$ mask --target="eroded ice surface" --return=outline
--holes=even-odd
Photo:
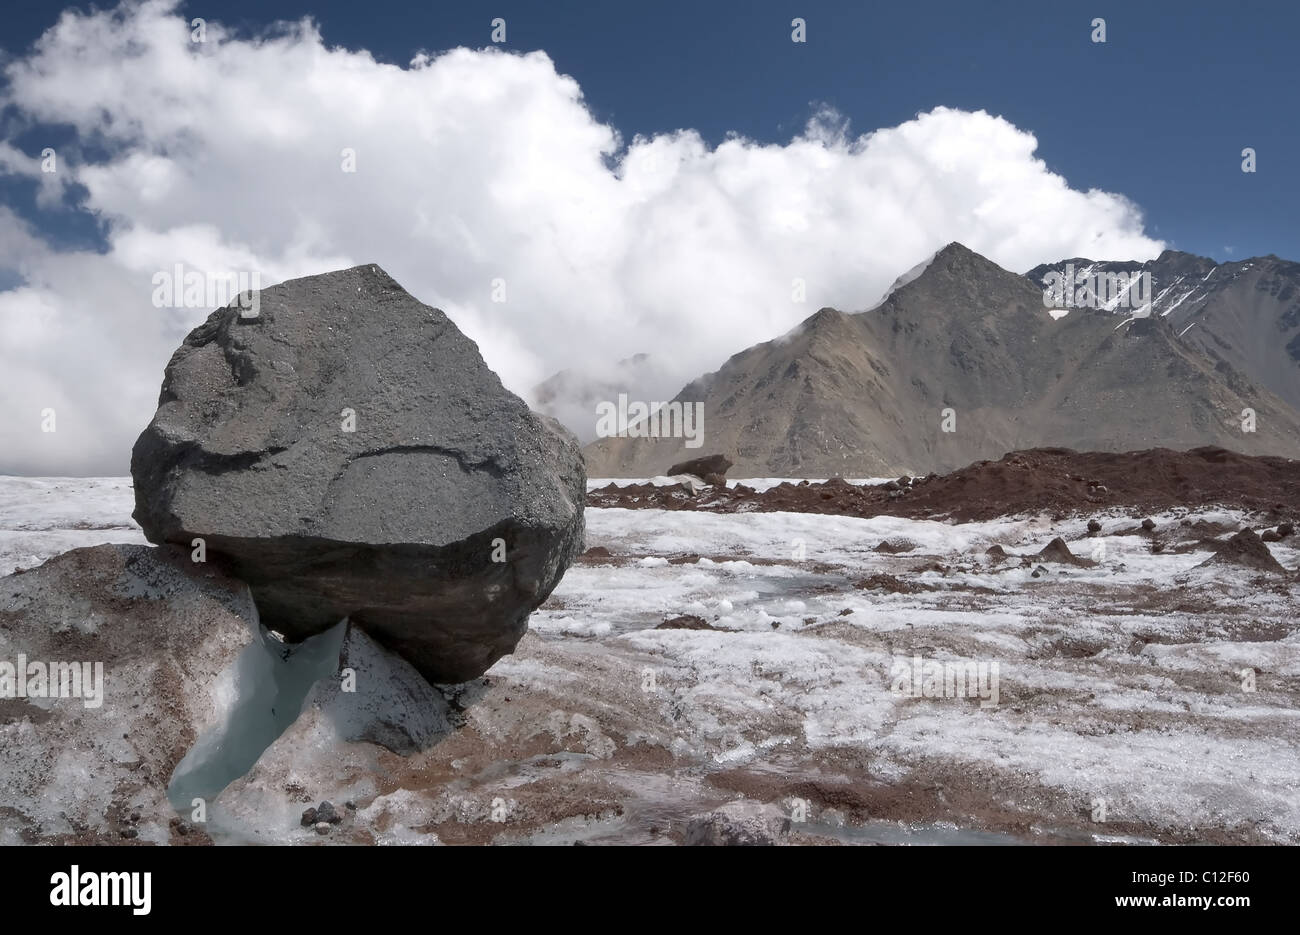
[[[601,840],[655,844],[689,815],[735,796],[735,788],[787,807],[810,780],[872,791],[845,840],[875,834],[901,807],[878,790],[905,787],[951,811],[957,836],[1028,834],[1063,840],[1300,841],[1300,607],[1295,581],[1237,569],[1196,569],[1211,549],[1155,553],[1143,537],[1116,534],[1135,522],[1128,513],[1098,514],[1103,533],[1085,538],[1086,515],[1055,524],[1045,515],[966,524],[777,513],[720,514],[596,508],[587,512],[587,542],[612,554],[576,563],[538,613],[518,651],[463,691],[464,724],[430,750],[404,758],[308,743],[291,728],[268,749],[238,793],[280,806],[233,809],[261,841],[315,841],[313,833],[286,820],[302,807],[281,788],[290,772],[309,799],[357,797],[358,810],[330,839],[387,842]],[[141,539],[132,524],[129,480],[0,479],[0,562],[29,566],[68,547]],[[893,666],[914,658],[999,664],[999,704],[987,709],[967,698],[911,698],[892,690]],[[1097,568],[1051,566],[1037,579],[1016,561],[995,566],[983,554],[995,542],[1011,553],[1033,554],[1059,534],[1079,556],[1099,555]],[[1233,511],[1173,512],[1152,516],[1161,530],[1195,518],[1235,525],[1250,519]],[[892,575],[917,590],[862,590],[855,583],[875,573]],[[718,630],[656,630],[661,620],[695,614]],[[810,828],[839,827],[835,808],[813,800]],[[1300,565],[1293,539],[1268,547],[1287,569]],[[884,540],[908,539],[916,548],[893,555],[873,551]],[[908,815],[899,840],[928,840]]]
[[[0,476],[0,575],[12,573],[16,568],[30,568],[53,556],[77,547],[107,543],[145,544],[146,540],[141,529],[130,517],[134,507],[134,493],[130,477],[78,478],[49,478]]]

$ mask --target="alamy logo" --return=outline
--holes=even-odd
[[[996,707],[999,702],[999,662],[956,661],[944,662],[923,659],[918,655],[909,659],[901,658],[894,661],[891,672],[892,688],[894,693],[913,698],[980,698],[980,708]]]
[[[151,872],[118,872],[82,873],[75,863],[67,873],[57,872],[50,877],[51,886],[50,905],[66,907],[89,906],[130,906],[134,915],[140,916],[149,914],[151,910]]]
[[[103,662],[28,662],[25,654],[18,654],[16,663],[0,659],[0,699],[19,698],[81,698],[85,708],[94,709],[103,705]]]
[[[1044,287],[1043,299],[1045,307],[1053,309],[1084,308],[1101,308],[1109,310],[1120,308],[1140,309],[1151,304],[1153,284],[1150,272],[1091,272],[1091,267],[1076,271],[1073,264],[1067,264],[1064,272],[1053,270],[1044,275],[1042,280]]]
[[[626,394],[619,394],[617,403],[603,400],[596,405],[597,424],[596,431],[598,437],[684,438],[686,448],[699,448],[703,443],[704,403],[669,402],[665,403],[629,402]]]
[[[178,263],[170,270],[160,270],[154,274],[151,281],[154,288],[152,296],[153,305],[158,308],[186,308],[215,309],[233,306],[239,308],[242,318],[257,318],[260,310],[261,273],[256,271],[247,272],[214,273],[192,269],[186,270],[183,264]]]

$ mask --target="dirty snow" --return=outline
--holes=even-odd
[[[1211,550],[1153,552],[1145,537],[1117,534],[1136,521],[1126,513],[1101,514],[1102,533],[1086,536],[1087,515],[1056,523],[1044,515],[971,523],[779,513],[724,514],[590,508],[586,543],[612,553],[575,564],[531,623],[520,649],[465,689],[465,729],[411,759],[379,758],[389,772],[378,785],[338,766],[341,752],[285,735],[265,756],[298,750],[294,773],[315,798],[377,788],[359,801],[349,839],[390,843],[577,839],[660,844],[675,821],[729,797],[710,778],[722,774],[793,787],[811,775],[866,790],[911,783],[933,798],[950,835],[1023,835],[1026,824],[1039,839],[1300,842],[1300,588],[1290,579],[1227,568],[1197,569]],[[142,540],[132,522],[129,479],[0,479],[0,563],[28,566],[74,545]],[[915,697],[895,690],[896,666],[914,660],[998,666],[998,704],[987,708],[971,697]],[[838,812],[814,800],[809,821],[850,843],[898,822],[916,831],[920,818],[883,798],[845,827]],[[304,841],[311,832],[284,823],[302,803],[269,786],[249,791],[268,803],[241,812],[261,841]],[[995,564],[983,552],[996,543],[1014,556],[1031,556],[1058,535],[1097,567],[1022,565],[1018,557]],[[1251,518],[1232,511],[1175,512],[1152,517],[1161,531],[1198,518],[1239,527]],[[700,616],[716,630],[657,630],[660,621],[685,613]],[[1300,566],[1300,543],[1295,538],[1269,547],[1286,569]],[[906,586],[896,592],[856,587],[872,574],[891,575]],[[908,539],[916,547],[893,555],[873,551],[883,540]]]

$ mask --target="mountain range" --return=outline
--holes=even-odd
[[[747,348],[680,390],[673,402],[704,403],[704,445],[691,450],[678,438],[606,437],[585,447],[589,476],[648,476],[663,473],[670,464],[706,453],[720,452],[733,460],[732,476],[870,476],[947,471],[1015,449],[1050,446],[1112,451],[1216,445],[1245,453],[1300,457],[1300,265],[1272,256],[1228,263],[1168,250],[1149,262],[1100,262],[1078,257],[1015,274],[956,242],[900,278],[877,306],[857,313],[822,308],[782,337]],[[1126,295],[1053,310],[1044,302],[1044,278],[1068,270],[1081,282],[1101,274],[1149,275],[1150,292],[1137,307],[1125,307]]]

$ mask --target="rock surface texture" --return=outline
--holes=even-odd
[[[369,265],[286,282],[262,291],[256,316],[246,318],[237,307],[221,309],[188,335],[167,366],[157,413],[133,448],[136,518],[150,540],[190,546],[201,537],[209,555],[251,586],[264,624],[295,640],[320,632],[347,618],[412,663],[430,681],[448,683],[476,678],[518,643],[530,612],[545,600],[582,548],[585,470],[575,438],[556,423],[531,412],[484,363],[476,347],[441,311],[421,304],[377,266]]]

